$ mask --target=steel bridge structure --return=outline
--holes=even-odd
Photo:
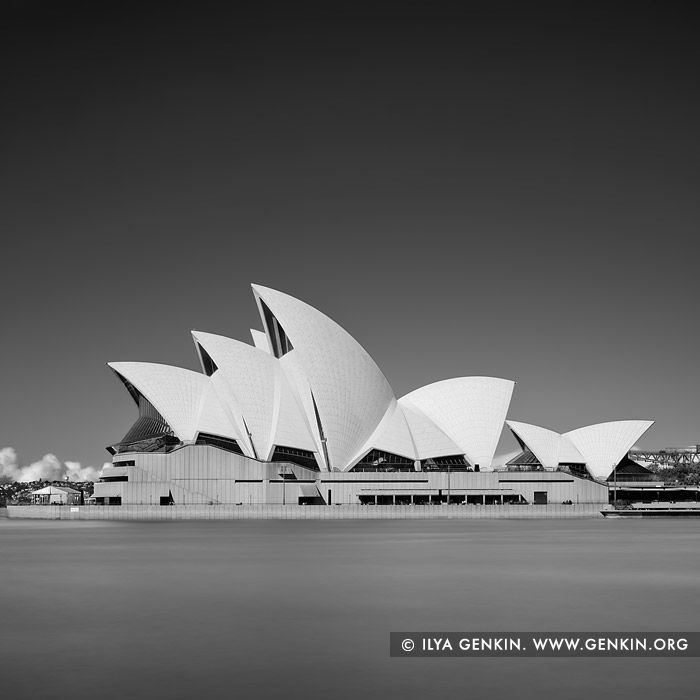
[[[670,467],[700,465],[700,447],[699,445],[682,448],[667,448],[659,450],[631,450],[628,454],[630,459],[640,462],[648,462]]]

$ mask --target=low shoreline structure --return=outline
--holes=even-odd
[[[604,505],[592,503],[588,504],[510,505],[484,506],[439,505],[435,506],[374,506],[352,505],[320,506],[280,505],[180,505],[166,506],[144,505],[102,506],[41,506],[27,505],[6,507],[10,519],[99,520],[269,520],[283,519],[304,520],[358,520],[469,519],[586,519],[601,518]]]

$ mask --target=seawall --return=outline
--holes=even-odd
[[[550,504],[552,505],[445,506],[372,506],[352,505],[330,506],[268,505],[188,505],[162,506],[140,505],[108,506],[8,506],[7,510],[9,518],[77,520],[215,520],[264,519],[327,520],[360,519],[539,519],[602,518],[601,511],[610,507],[604,504],[590,504],[568,505]]]

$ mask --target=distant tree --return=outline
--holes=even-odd
[[[683,485],[692,486],[700,484],[700,465],[695,464],[689,465],[685,464],[668,468],[664,468],[657,465],[651,467],[651,470],[662,480],[667,484],[672,485]]]

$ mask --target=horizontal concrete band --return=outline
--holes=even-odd
[[[303,519],[308,520],[383,519],[537,519],[602,518],[601,510],[609,508],[598,504],[567,505],[552,504],[548,505],[448,506],[371,506],[353,505],[331,506],[267,505],[185,505],[163,506],[139,505],[109,506],[7,506],[9,518],[79,520],[170,520]]]

